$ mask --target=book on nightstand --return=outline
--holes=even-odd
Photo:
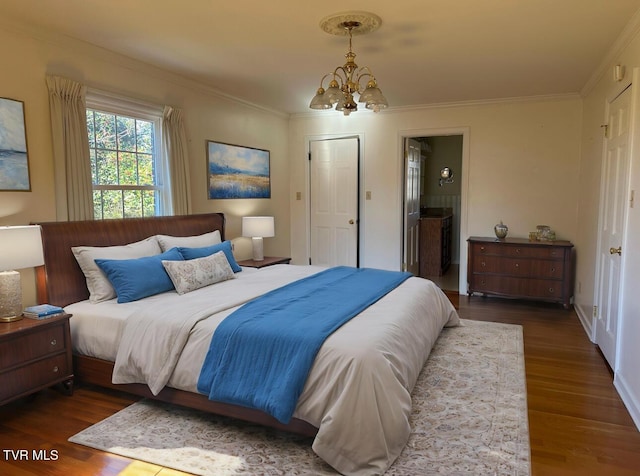
[[[52,317],[56,315],[64,313],[64,309],[61,307],[48,304],[40,304],[42,305],[31,306],[24,309],[23,316],[34,319],[43,319]]]

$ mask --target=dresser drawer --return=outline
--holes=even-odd
[[[478,275],[472,277],[473,292],[490,293],[523,298],[556,299],[562,297],[562,282],[537,279],[511,277],[495,275]]]
[[[562,279],[564,271],[564,265],[563,261],[544,260],[527,258],[514,258],[480,255],[473,255],[472,273],[490,273],[501,274],[511,276],[527,276],[541,278]]]
[[[17,364],[61,351],[65,349],[65,329],[62,323],[59,325],[46,327],[30,333],[17,336],[4,343],[0,355],[0,370],[5,369]]]
[[[548,260],[536,260],[531,262],[531,275],[536,277],[562,280],[565,275],[565,262],[562,260],[558,261]]]
[[[506,244],[498,242],[493,243],[490,242],[486,243],[474,243],[470,246],[474,247],[471,253],[479,255],[500,256],[516,258],[528,258],[554,260],[564,260],[564,252],[563,248],[557,247],[550,245],[541,246],[531,245],[522,245]]]
[[[554,247],[550,245],[548,246],[517,246],[511,245],[505,247],[505,252],[507,256],[514,257],[541,259],[562,260],[564,257],[564,253],[563,249]]]
[[[495,274],[493,273],[520,276],[528,276],[531,272],[531,260],[522,260],[522,259],[480,255],[473,258],[473,272],[482,274],[484,273]]]
[[[48,386],[68,378],[73,373],[68,365],[68,358],[67,353],[62,353],[57,355],[37,361],[28,365],[0,374],[0,379],[2,383],[0,386],[0,402],[15,396]]]

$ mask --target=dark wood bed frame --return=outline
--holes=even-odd
[[[225,216],[219,213],[193,215],[85,221],[39,223],[41,227],[45,265],[36,269],[38,302],[64,306],[87,299],[89,295],[85,278],[71,250],[72,246],[114,246],[127,244],[158,234],[177,236],[191,236],[219,230],[224,241]],[[308,436],[316,436],[317,428],[302,420],[294,418],[289,424],[284,425],[266,413],[252,409],[211,401],[206,396],[166,387],[155,397],[144,384],[112,384],[111,379],[114,363],[103,360],[74,354],[74,377],[82,382],[119,390],[145,397],[244,420]]]

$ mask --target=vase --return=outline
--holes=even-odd
[[[502,221],[500,221],[500,223],[494,226],[494,230],[495,234],[498,239],[503,239],[507,236],[508,230],[508,226],[504,225]]]

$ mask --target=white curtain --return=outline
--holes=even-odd
[[[94,218],[93,213],[92,184],[86,118],[86,86],[65,78],[47,75],[46,79],[49,95],[54,161],[54,174],[56,194],[56,211],[58,220],[89,220]]]
[[[181,110],[168,106],[164,107],[162,126],[162,134],[164,145],[163,149],[167,159],[169,171],[173,212],[176,215],[183,215],[191,213],[191,201],[188,160],[187,140],[184,125],[183,114]]]

